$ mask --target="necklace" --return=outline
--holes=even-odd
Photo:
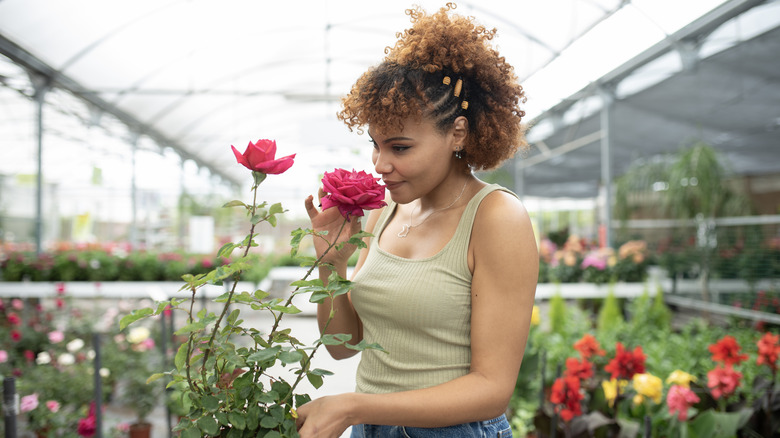
[[[409,223],[402,224],[402,230],[396,235],[400,238],[405,238],[408,234],[412,227],[418,227],[423,224],[426,220],[434,214],[441,211],[446,210],[450,208],[461,198],[465,191],[465,189],[468,184],[469,180],[466,180],[459,195],[447,206],[439,209],[435,210],[423,219],[419,224],[413,225],[413,216],[416,209],[418,205],[415,206],[410,213]]]

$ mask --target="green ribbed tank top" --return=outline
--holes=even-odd
[[[357,371],[357,393],[386,393],[431,387],[467,374],[470,367],[471,274],[467,262],[467,252],[475,216],[479,205],[486,195],[496,190],[507,190],[497,185],[488,185],[482,189],[469,201],[452,238],[441,251],[431,257],[420,259],[405,259],[383,250],[378,246],[379,237],[398,205],[390,201],[378,219],[367,259],[353,280],[352,302],[363,324],[363,338],[370,343],[379,343],[387,353],[376,350],[363,350]]]

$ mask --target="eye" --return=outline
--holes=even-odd
[[[392,147],[393,151],[398,152],[403,152],[410,148],[410,146],[400,145],[393,145]]]
[[[372,139],[368,141],[370,142],[368,143],[372,144],[372,145],[374,149],[378,149],[378,144]]]

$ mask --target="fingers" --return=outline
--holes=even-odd
[[[314,219],[319,213],[317,209],[313,204],[313,197],[314,196],[310,195],[305,199],[305,208],[310,219]]]

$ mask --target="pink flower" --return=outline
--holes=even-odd
[[[53,413],[57,413],[61,407],[60,403],[54,400],[50,400],[46,402],[46,406],[49,410],[49,411]]]
[[[20,341],[22,338],[22,333],[17,330],[11,330],[11,339],[16,342]]]
[[[0,350],[0,363],[4,363],[8,361],[8,353],[4,350]]]
[[[718,366],[714,369],[708,372],[708,387],[710,388],[713,398],[718,399],[722,397],[727,397],[733,393],[740,384],[740,382],[743,374],[733,369],[732,365],[727,365],[724,367]]]
[[[85,437],[91,437],[95,435],[96,431],[96,419],[95,406],[93,401],[90,405],[88,416],[79,420],[78,425],[77,432],[80,436]]]
[[[33,393],[33,394],[22,397],[20,403],[20,412],[23,413],[29,412],[37,408],[39,404],[38,395],[37,393]]]
[[[581,264],[581,268],[584,269],[588,267],[593,267],[601,271],[605,270],[607,266],[607,262],[606,258],[601,256],[598,252],[589,252],[585,257]]]
[[[53,344],[55,344],[63,341],[65,337],[64,333],[61,331],[54,330],[56,331],[53,331],[49,332],[48,337],[49,341]]]
[[[290,168],[293,164],[294,154],[277,159],[275,157],[277,147],[275,140],[265,140],[261,139],[255,143],[249,142],[247,148],[243,154],[239,153],[235,147],[230,145],[238,162],[253,171],[260,172],[266,174],[281,174]]]
[[[17,310],[21,310],[24,308],[24,304],[22,300],[18,299],[12,299],[11,304],[12,307]]]
[[[385,193],[385,188],[377,183],[379,179],[362,171],[357,172],[354,169],[350,172],[343,169],[336,169],[332,172],[325,172],[322,182],[327,195],[321,199],[322,209],[337,207],[341,214],[348,220],[351,216],[364,216],[363,211],[382,207],[386,205],[384,201]]]
[[[676,413],[680,421],[687,421],[688,410],[692,404],[699,402],[700,398],[690,389],[680,385],[672,385],[669,390],[666,400],[670,415],[674,415]]]
[[[7,316],[8,321],[10,325],[15,326],[20,325],[21,321],[20,317],[15,313],[11,312]]]

